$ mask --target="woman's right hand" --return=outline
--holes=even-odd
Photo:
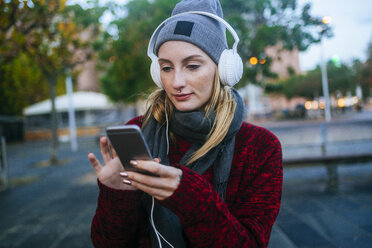
[[[98,179],[101,183],[110,188],[124,190],[137,190],[132,186],[123,184],[123,180],[121,176],[120,177],[120,172],[124,171],[123,167],[115,151],[111,145],[110,148],[112,152],[112,157],[109,149],[108,141],[107,137],[103,136],[100,139],[100,144],[101,152],[103,159],[104,163],[103,167],[101,164],[93,153],[88,153],[88,158],[96,173]]]

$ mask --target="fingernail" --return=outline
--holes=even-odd
[[[120,172],[120,175],[126,177],[128,176],[128,174],[124,172]]]
[[[124,178],[123,183],[130,185],[131,185],[131,181],[130,181],[126,179],[125,180]]]
[[[137,165],[139,163],[137,161],[133,160],[132,160],[129,162],[133,165]]]

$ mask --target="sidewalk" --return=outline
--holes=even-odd
[[[66,143],[60,146],[59,157],[63,163],[62,165],[45,167],[42,162],[49,158],[49,142],[37,142],[22,144],[8,145],[8,156],[9,172],[11,188],[4,192],[0,192],[0,247],[92,247],[90,239],[90,223],[95,211],[98,193],[94,174],[86,157],[89,150],[98,154],[98,147],[94,140],[79,140],[80,150],[76,153],[69,152],[70,148]]]
[[[88,151],[99,154],[99,147],[94,138],[83,138],[78,140],[80,152],[72,153],[68,144],[61,144],[59,150],[59,157],[64,164],[56,166],[44,166],[43,162],[49,158],[49,142],[40,142],[13,144],[8,146],[8,160],[11,189],[0,193],[0,247],[92,247],[90,240],[90,223],[95,211],[97,201],[98,191],[94,172],[86,158]],[[326,169],[322,166],[317,166],[302,168],[284,168],[284,179],[282,207],[272,233],[270,248],[313,247],[372,247],[372,162],[362,164],[340,165],[338,169],[340,180],[338,193],[331,194],[326,192],[327,176]],[[295,136],[305,130],[312,130],[296,125],[291,128],[273,129],[273,133],[282,132],[278,137]],[[294,154],[298,154],[298,145],[284,145],[284,152],[289,146]],[[311,132],[303,135],[312,136]],[[353,127],[360,128],[359,124]]]
[[[303,247],[372,247],[372,162],[367,163],[339,164],[336,169],[338,174],[338,192],[327,192],[329,180],[326,167],[322,165],[307,167],[284,167],[284,179],[282,205],[278,218],[273,228],[269,248],[284,247],[288,248]],[[372,112],[363,112],[344,116],[339,116],[330,123],[326,124],[327,131],[326,136],[326,155],[351,155],[372,153]],[[324,155],[321,148],[322,140],[321,129],[322,121],[305,122],[299,121],[266,123],[260,123],[276,134],[282,143],[283,149],[283,158],[299,158]]]
[[[342,166],[344,165],[339,166],[338,170],[339,174],[339,189],[337,193],[327,193],[326,189],[328,180],[326,170],[323,166],[300,168],[288,168],[284,170],[284,180],[282,206],[277,220],[273,229],[269,248],[322,247],[343,247],[347,248],[352,247],[372,247],[372,163]]]

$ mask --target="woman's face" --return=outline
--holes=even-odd
[[[216,65],[214,62],[206,53],[196,46],[190,43],[181,41],[168,41],[161,45],[158,54],[160,69],[160,74],[162,83],[167,95],[178,111],[189,111],[198,110],[201,108],[208,102],[212,95]]]

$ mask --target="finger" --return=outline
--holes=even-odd
[[[110,149],[112,154],[112,158],[116,158],[117,156],[117,154],[111,143],[110,144]]]
[[[107,137],[103,136],[100,139],[100,144],[101,152],[104,162],[105,165],[111,158],[110,152],[108,148],[108,141]]]
[[[167,198],[172,195],[174,191],[165,190],[151,187],[141,183],[134,181],[132,181],[125,179],[123,181],[124,184],[130,185],[136,188],[137,189],[142,191],[152,196],[158,200],[163,200]]]
[[[122,176],[122,177],[132,182],[135,182],[139,184],[147,186],[152,188],[156,188],[161,190],[172,191],[176,190],[178,186],[180,181],[179,178],[173,177],[166,177],[164,178],[151,176],[143,174],[136,172],[131,172],[127,171],[119,174]]]
[[[152,173],[160,176],[161,177],[169,177],[177,175],[178,176],[179,174],[178,169],[174,168],[170,166],[166,166],[156,162],[147,160],[132,160],[130,163],[135,167]]]
[[[153,161],[157,163],[160,163],[161,161],[161,159],[159,158],[154,158]]]
[[[97,175],[99,173],[102,168],[102,166],[93,153],[88,153],[88,159],[94,169]]]

